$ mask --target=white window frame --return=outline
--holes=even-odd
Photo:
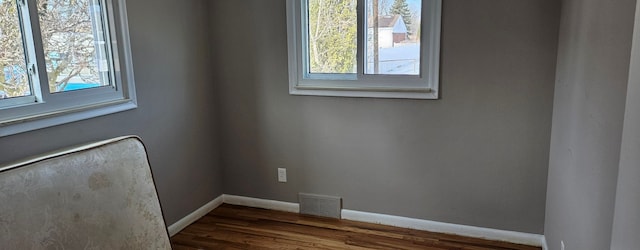
[[[137,107],[132,59],[131,53],[126,5],[126,0],[99,0],[103,9],[102,13],[103,19],[108,25],[107,36],[111,62],[111,80],[113,85],[65,92],[49,93],[48,78],[42,43],[40,36],[39,20],[36,0],[18,0],[18,10],[23,12],[23,29],[25,40],[25,47],[30,46],[28,51],[35,51],[35,54],[26,52],[29,75],[32,86],[32,96],[4,99],[0,99],[0,137],[101,116],[132,109]]]
[[[290,94],[297,95],[391,98],[426,99],[439,99],[439,71],[440,49],[441,14],[442,4],[441,0],[422,0],[421,51],[420,74],[415,76],[411,75],[376,75],[364,74],[365,48],[364,36],[366,29],[365,25],[366,21],[365,8],[365,0],[357,0],[358,25],[357,38],[357,74],[319,74],[309,73],[309,68],[306,50],[307,32],[307,6],[308,0],[287,0],[287,20],[289,87]]]

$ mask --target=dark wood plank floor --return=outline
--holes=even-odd
[[[541,248],[458,236],[366,223],[301,215],[295,213],[291,213],[224,204],[171,238],[172,246],[177,250],[186,249],[335,249],[398,249],[463,250],[511,249],[516,250],[537,250]]]

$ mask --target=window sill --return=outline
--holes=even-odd
[[[136,100],[128,99],[115,101],[77,108],[76,109],[62,110],[36,115],[28,117],[0,123],[0,137],[12,135],[35,130],[60,125],[111,114],[133,109],[137,108]]]
[[[290,94],[293,95],[327,96],[338,97],[352,97],[375,98],[415,99],[438,99],[438,96],[436,92],[429,88],[389,88],[379,87],[381,88],[373,87],[367,88],[345,87],[306,86],[299,85],[290,88]]]

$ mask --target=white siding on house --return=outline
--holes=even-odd
[[[393,47],[393,32],[391,28],[383,28],[379,29],[379,46],[382,48],[386,48]]]
[[[398,19],[391,25],[387,27],[382,26],[378,28],[378,34],[379,48],[389,48],[394,47],[394,33],[406,34],[408,32],[407,27],[404,21],[401,16],[398,16]],[[368,36],[369,38],[373,37],[373,28],[369,27],[368,30]]]

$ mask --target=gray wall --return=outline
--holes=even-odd
[[[640,153],[640,2],[637,3],[632,53],[626,104],[625,118],[623,134],[617,187],[611,250],[622,250],[638,248],[640,244],[640,198]]]
[[[523,0],[488,0],[484,1],[444,0],[442,46],[442,99],[433,101],[414,100],[293,96],[288,94],[285,4],[284,0],[211,0],[212,39],[214,72],[218,90],[221,155],[224,193],[295,202],[298,191],[343,196],[345,208],[447,222],[535,233],[543,233],[544,210],[559,19],[559,3],[555,1]],[[276,167],[288,168],[289,183],[277,183]]]
[[[562,7],[562,15],[558,53],[557,73],[549,169],[546,212],[545,233],[550,249],[560,249],[560,241],[564,239],[567,249],[596,250],[608,249],[610,246],[621,142],[629,67],[629,62],[635,10],[635,0],[612,1],[608,0],[564,0]]]
[[[137,0],[128,2],[131,41],[139,107],[135,110],[21,134],[0,138],[0,164],[61,148],[122,135],[133,134],[141,136],[147,147],[152,168],[168,226],[174,222],[221,194],[221,172],[218,164],[214,102],[210,68],[208,34],[209,25],[207,15],[208,1]]]

